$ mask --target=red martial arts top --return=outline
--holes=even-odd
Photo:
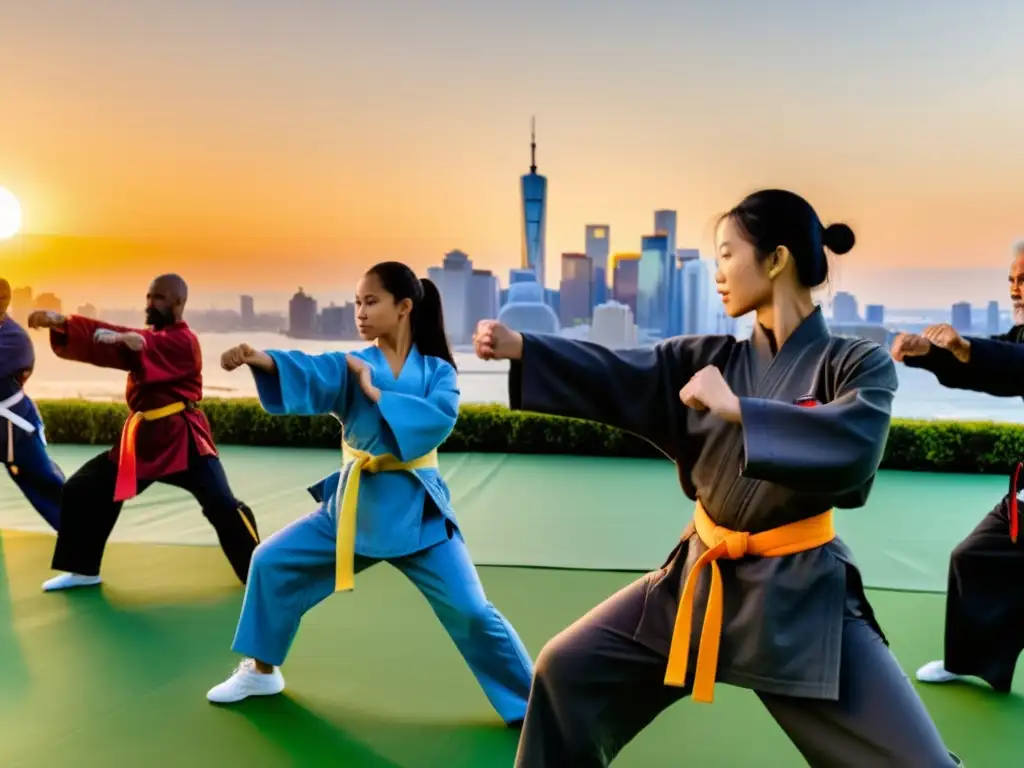
[[[202,399],[202,358],[198,339],[185,322],[178,322],[160,330],[139,330],[72,315],[67,317],[65,328],[51,329],[50,340],[52,349],[59,358],[128,371],[125,398],[132,414],[143,414],[178,403],[195,404]],[[189,407],[182,411],[165,417],[139,421],[134,439],[129,435],[132,419],[127,423],[120,445],[111,449],[111,459],[119,464],[118,490],[114,495],[121,500],[135,496],[135,479],[155,479],[186,470],[188,466],[190,443],[195,445],[200,455],[217,455],[208,420],[201,411]],[[92,336],[98,329],[139,333],[145,340],[145,347],[137,353],[123,344],[97,343]]]

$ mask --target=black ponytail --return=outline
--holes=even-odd
[[[410,321],[414,343],[421,355],[437,357],[444,360],[457,369],[445,331],[441,296],[436,285],[429,279],[419,279],[408,265],[393,261],[378,263],[366,273],[376,275],[385,290],[393,296],[396,302],[409,298],[413,305]]]
[[[442,301],[438,288],[431,280],[424,278],[420,280],[422,296],[418,305],[414,305],[411,319],[414,341],[421,354],[441,358],[457,369],[445,331]]]

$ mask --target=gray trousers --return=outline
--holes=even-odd
[[[623,747],[666,708],[690,693],[689,689],[664,685],[666,658],[632,638],[641,616],[646,590],[644,577],[616,593],[547,643],[538,659],[515,764],[519,768],[588,768],[609,765]],[[840,680],[841,694],[837,702],[758,693],[761,700],[813,768],[942,768],[963,765],[946,747],[916,691],[879,635],[863,619],[849,617],[844,626]]]

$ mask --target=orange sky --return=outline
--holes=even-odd
[[[0,182],[22,199],[27,239],[0,244],[3,270],[10,280],[64,293],[72,302],[139,290],[152,273],[175,268],[199,291],[290,291],[299,285],[348,284],[373,261],[397,257],[422,270],[456,247],[503,278],[519,258],[518,176],[528,168],[529,115],[538,114],[540,171],[549,177],[548,283],[557,283],[557,254],[581,250],[586,223],[610,223],[613,251],[636,251],[658,207],[679,210],[679,244],[710,252],[709,223],[714,215],[757,186],[786,186],[806,194],[825,220],[845,219],[860,239],[847,268],[1004,266],[1012,239],[1024,234],[1024,75],[1016,36],[1024,11],[937,3],[927,20],[907,4],[866,2],[861,9],[789,2],[785,10],[732,12],[728,3],[608,5],[601,19],[537,3],[497,3],[487,9],[453,1],[427,6],[400,2],[274,5],[266,1],[222,9],[191,1],[174,4],[97,0],[87,8],[68,2],[22,3],[0,30]],[[844,28],[845,38],[808,46],[808,35],[825,25]]]

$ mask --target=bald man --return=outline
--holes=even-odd
[[[9,475],[35,509],[51,528],[58,531],[62,490],[65,478],[58,465],[51,460],[47,453],[43,421],[34,404],[25,392],[24,387],[34,368],[35,358],[33,345],[28,333],[8,315],[11,298],[10,285],[6,279],[0,277],[0,457]]]
[[[949,566],[944,659],[930,662],[917,671],[917,680],[928,683],[946,683],[966,676],[979,677],[1000,693],[1010,692],[1017,659],[1024,647],[1024,542],[1021,535],[1021,514],[1017,507],[1024,502],[1024,464],[1018,464],[1010,476],[1009,491],[953,551]],[[989,338],[963,337],[948,324],[933,325],[920,335],[900,334],[893,340],[892,356],[906,365],[931,371],[942,385],[1002,397],[1024,397],[1024,240],[1015,246],[1009,272],[1009,291],[1013,309],[1014,326],[1006,333]]]
[[[186,282],[178,275],[161,275],[151,283],[146,299],[146,329],[138,330],[71,315],[35,311],[29,318],[29,327],[49,329],[51,348],[63,359],[127,371],[126,399],[131,413],[124,426],[119,445],[92,458],[67,480],[61,507],[61,525],[51,567],[63,573],[43,583],[46,591],[99,584],[103,551],[125,501],[135,497],[156,481],[182,488],[192,494],[217,533],[222,549],[240,581],[245,583],[253,550],[259,543],[257,523],[250,509],[233,495],[217,452],[207,419],[197,406],[202,397],[202,359],[199,341],[182,318],[188,295]]]

